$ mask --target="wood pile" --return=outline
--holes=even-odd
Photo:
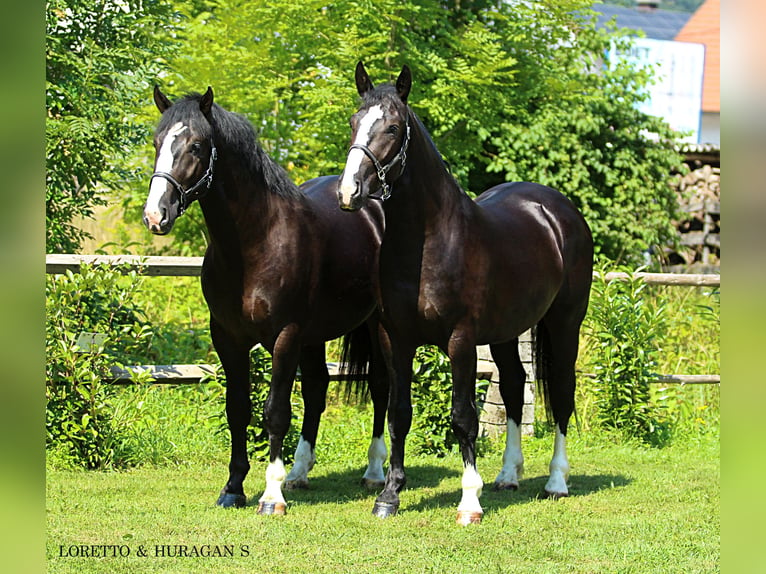
[[[679,245],[665,254],[669,265],[694,266],[718,266],[720,262],[720,167],[705,164],[699,165],[685,174],[677,174],[671,185],[676,192],[682,218],[675,223],[680,235]]]

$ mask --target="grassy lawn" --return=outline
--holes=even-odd
[[[572,472],[569,498],[556,501],[541,499],[553,439],[525,437],[526,474],[518,492],[492,492],[491,483],[500,466],[500,445],[490,445],[478,465],[487,486],[481,500],[486,512],[481,526],[462,528],[453,524],[460,495],[461,461],[456,454],[444,458],[408,456],[408,487],[402,494],[402,509],[397,517],[384,521],[371,516],[374,496],[358,486],[367,441],[359,420],[347,420],[348,408],[329,412],[323,421],[318,458],[309,491],[289,492],[287,517],[259,517],[254,509],[264,484],[265,464],[255,463],[245,484],[251,505],[244,509],[219,510],[213,504],[226,478],[227,450],[212,459],[174,466],[143,467],[121,472],[95,472],[49,469],[47,476],[47,555],[49,572],[335,572],[582,572],[715,572],[720,570],[720,459],[718,435],[685,440],[661,449],[615,442],[572,430],[569,452]],[[234,556],[174,557],[156,555],[177,550],[178,545],[196,546],[201,552],[230,554]],[[72,556],[80,545],[106,545],[107,557]],[[131,555],[111,557],[117,546]],[[142,547],[147,556],[137,556]]]

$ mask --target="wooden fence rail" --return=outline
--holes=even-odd
[[[200,276],[203,257],[115,255],[47,254],[46,259],[46,274],[60,274],[68,271],[79,272],[81,264],[105,264],[127,270],[136,270],[150,276]],[[688,274],[639,272],[636,275],[648,283],[658,285],[699,286],[720,287],[720,274]],[[630,274],[619,272],[611,272],[606,274],[607,281],[624,280],[628,278]]]
[[[46,259],[46,274],[60,274],[70,271],[77,274],[83,264],[99,265],[104,264],[117,268],[125,272],[132,270],[139,271],[148,276],[200,276],[203,257],[178,257],[126,255],[97,255],[47,254]],[[196,383],[215,376],[217,372],[217,365],[200,365],[179,364],[175,365],[141,365],[124,368],[113,366],[107,382],[118,384],[130,384],[135,378],[137,373],[150,377],[155,383]],[[642,273],[635,274],[649,284],[662,285],[720,287],[720,275],[712,274]],[[656,382],[664,384],[720,384],[720,375],[658,375]],[[487,400],[490,401],[498,376],[495,365],[481,354],[477,364],[477,378],[493,380]],[[529,419],[533,411],[534,399],[533,384],[528,381],[525,397],[525,410],[525,419]],[[613,272],[605,275],[606,281],[625,280],[631,276],[627,273]],[[327,363],[332,380],[337,380],[339,374],[337,364]],[[491,409],[492,405],[488,404],[483,407]],[[593,377],[591,373],[580,376]],[[499,397],[494,401],[500,404]],[[501,410],[495,404],[495,410]],[[594,279],[599,276],[594,272]],[[497,418],[504,420],[504,415]],[[489,421],[483,420],[483,425]]]

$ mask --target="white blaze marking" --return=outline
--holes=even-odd
[[[364,480],[370,482],[385,482],[385,476],[383,470],[383,466],[387,456],[387,450],[385,442],[382,436],[373,438],[368,449],[368,466],[366,471],[363,476]]]
[[[285,503],[281,488],[286,476],[286,472],[282,458],[277,458],[274,462],[269,464],[266,471],[266,486],[262,497],[258,500],[261,502],[268,502]]]
[[[297,485],[304,485],[308,483],[308,474],[315,464],[315,454],[309,443],[307,443],[301,434],[294,458],[294,463],[292,468],[286,479],[287,482],[295,483]]]
[[[495,481],[497,487],[518,487],[519,481],[522,475],[524,460],[521,448],[521,428],[511,418],[507,418],[507,423],[506,446],[502,459],[503,465],[501,470]]]
[[[545,487],[545,491],[551,494],[568,495],[568,490],[567,483],[570,468],[566,452],[566,438],[560,431],[557,424],[554,442],[554,453],[549,466],[550,476],[548,481]]]
[[[479,500],[483,487],[483,482],[475,466],[469,465],[464,466],[464,473],[462,479],[462,497],[458,508],[458,512],[474,512],[483,513]]]
[[[363,151],[355,148],[350,150],[347,159],[339,189],[343,202],[348,204],[356,188],[354,178],[357,174],[361,166],[362,162],[366,156]],[[383,109],[380,105],[375,105],[370,108],[360,120],[358,129],[353,144],[368,146],[370,142],[370,133],[375,122],[382,118],[384,114]]]
[[[180,122],[172,126],[166,135],[160,148],[155,167],[155,172],[161,171],[169,173],[172,170],[174,159],[172,151],[172,146],[177,136],[188,128]],[[151,181],[149,194],[146,202],[145,211],[146,215],[154,214],[159,215],[160,211],[159,204],[167,188],[167,181],[162,178],[155,178]]]

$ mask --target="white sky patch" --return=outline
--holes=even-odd
[[[348,200],[355,190],[354,178],[357,174],[361,166],[362,161],[366,157],[363,151],[358,149],[352,149],[349,152],[343,174],[343,178],[340,185],[340,191],[345,201]],[[383,118],[384,112],[381,105],[375,105],[368,109],[367,113],[361,118],[355,139],[354,138],[353,144],[368,146],[370,142],[370,133],[375,122]]]
[[[172,146],[177,136],[186,130],[188,127],[179,122],[172,126],[166,135],[160,148],[155,167],[155,172],[170,172],[173,167],[174,159],[172,151]],[[145,212],[159,211],[159,203],[165,192],[167,187],[167,182],[161,178],[155,178],[151,180],[149,195],[146,202]]]

